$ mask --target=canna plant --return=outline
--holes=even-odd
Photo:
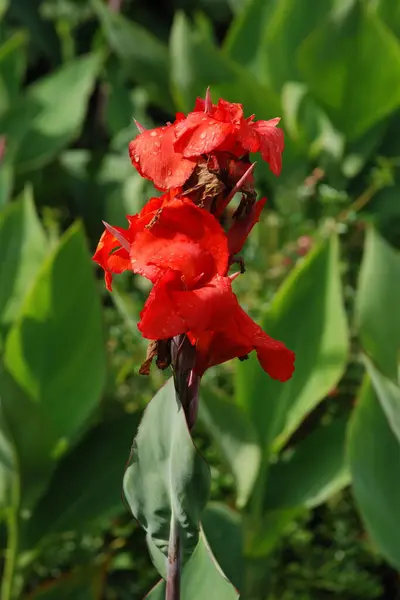
[[[201,378],[210,367],[235,358],[245,361],[254,349],[262,369],[273,379],[283,383],[293,376],[295,354],[283,344],[266,334],[240,306],[233,290],[235,279],[246,272],[240,253],[249,234],[259,218],[266,199],[257,200],[249,152],[259,152],[276,176],[280,173],[284,134],[277,126],[279,119],[260,121],[244,117],[242,106],[221,99],[214,105],[208,90],[205,100],[198,99],[193,111],[186,116],[179,113],[174,123],[148,131],[138,124],[140,133],[129,147],[132,163],[143,177],[150,179],[163,195],[149,199],[138,215],[128,216],[128,229],[106,225],[93,258],[104,269],[106,286],[111,292],[113,275],[129,270],[148,279],[153,285],[141,313],[138,327],[143,337],[149,340],[147,356],[139,371],[148,375],[153,359],[161,370],[172,366],[173,376],[150,403],[139,426],[124,479],[124,494],[134,516],[145,530],[150,554],[163,580],[151,593],[150,598],[164,597],[170,600],[195,597],[236,598],[236,592],[213,566],[214,560],[200,525],[209,490],[209,470],[194,446],[190,433],[196,423]],[[228,206],[238,193],[241,199],[233,214],[228,214]],[[199,581],[196,591],[192,589],[194,580],[190,573]],[[240,270],[230,274],[230,268],[239,264]]]

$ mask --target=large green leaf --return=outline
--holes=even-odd
[[[319,427],[304,440],[297,445],[294,450],[286,453],[281,460],[270,467],[268,475],[265,505],[266,511],[305,505],[309,508],[325,502],[332,495],[349,483],[349,474],[345,454],[345,439],[347,423],[347,419],[342,418],[334,421],[329,425]]]
[[[398,374],[398,367],[400,356],[400,314],[398,310],[390,310],[390,307],[397,307],[400,303],[400,253],[393,248],[371,226],[367,233],[363,261],[361,269],[356,301],[356,320],[362,345],[366,353],[386,376],[396,381]]]
[[[37,169],[52,159],[55,155],[78,135],[86,114],[87,104],[100,68],[102,60],[100,55],[93,54],[78,58],[36,82],[27,89],[26,96],[13,108],[2,117],[0,125],[5,134],[15,141],[13,151],[17,153],[15,159],[19,171],[24,171]]]
[[[169,70],[168,47],[144,27],[107,8],[105,4],[99,0],[90,0],[100,20],[108,42],[121,61],[125,63],[129,69],[130,76],[140,84],[145,86],[154,102],[167,110],[172,110],[172,103],[169,91]]]
[[[191,558],[183,570],[181,585],[181,596],[182,600],[209,600],[213,598],[220,600],[238,600],[239,596],[233,586],[225,577],[215,560],[205,538],[204,534],[202,533],[198,544]],[[161,582],[146,596],[146,600],[164,600],[165,596],[165,583]]]
[[[386,416],[390,427],[400,443],[400,384],[387,377],[377,368],[371,360],[365,357],[365,361],[369,375],[377,397]]]
[[[303,81],[294,58],[301,43],[327,16],[333,4],[333,0],[320,0],[316,3],[312,0],[279,0],[275,5],[265,28],[266,34],[260,48],[261,55],[266,57],[270,81],[274,89],[280,90],[287,81]]]
[[[73,226],[66,234],[40,270],[32,288],[25,300],[18,319],[10,331],[6,340],[0,392],[5,421],[16,449],[22,480],[22,497],[25,504],[30,505],[43,490],[56,461],[71,443],[75,442],[100,399],[105,378],[105,348],[101,315],[101,308],[90,258],[81,227]]]
[[[8,206],[0,213],[0,255],[2,259],[0,263],[0,328],[2,329],[10,325],[17,316],[25,297],[26,292],[31,286],[39,267],[43,261],[47,250],[47,242],[45,234],[36,213],[31,191],[28,186],[21,198]]]
[[[256,430],[244,409],[225,398],[222,394],[218,394],[208,387],[202,392],[200,405],[199,416],[203,420],[219,446],[235,478],[237,491],[237,506],[244,506],[250,495],[257,477],[261,460],[261,454],[260,441]]]
[[[183,13],[177,13],[172,27],[170,45],[171,75],[171,83],[175,98],[180,109],[186,111],[192,110],[196,96],[204,96],[207,87],[211,85],[214,103],[219,95],[232,101],[243,103],[246,113],[250,114],[254,113],[258,119],[276,117],[279,113],[279,100],[270,90],[260,83],[252,73],[242,66],[233,61],[212,44],[200,28],[192,28]]]
[[[130,463],[125,473],[123,487],[125,496],[134,516],[146,531],[150,544],[150,550],[153,545],[167,557],[170,532],[171,527],[176,527],[179,532],[184,556],[188,557],[193,552],[198,540],[199,525],[201,513],[207,501],[210,483],[210,475],[208,466],[198,452],[189,433],[183,409],[176,397],[173,378],[169,379],[148,405],[133,443]],[[164,571],[160,569],[160,574],[164,576]]]
[[[374,392],[371,383],[366,379],[362,388],[359,399],[352,417],[349,435],[349,455],[352,474],[354,495],[367,528],[372,538],[386,558],[398,569],[400,568],[400,532],[399,517],[400,495],[400,446],[399,441],[390,428],[384,413]]]
[[[231,582],[239,591],[242,590],[243,584],[244,569],[243,546],[244,542],[241,515],[224,504],[213,502],[207,505],[202,517],[202,526],[208,543],[215,558],[222,570]]]
[[[136,431],[138,423],[138,415],[127,415],[115,420],[105,422],[90,431],[68,456],[61,461],[54,473],[46,493],[40,500],[26,525],[24,545],[32,548],[43,536],[72,531],[86,532],[90,526],[96,526],[111,517],[125,510],[122,500],[122,477],[130,449],[133,435]]]
[[[335,13],[311,33],[301,46],[298,54],[300,70],[315,97],[323,103],[337,128],[352,139],[360,136],[369,128],[395,110],[400,104],[400,42],[386,25],[362,2],[356,2],[353,8],[339,15]]]
[[[400,4],[397,2],[392,2],[392,0],[379,0],[373,5],[376,9],[378,14],[388,27],[400,38]]]
[[[263,559],[267,566],[267,558],[271,553],[281,539],[283,534],[291,522],[301,514],[305,510],[304,507],[297,506],[289,508],[281,508],[267,511],[259,515],[254,519],[249,519],[246,526],[245,554],[248,559]]]
[[[224,42],[224,51],[236,62],[250,69],[263,81],[267,80],[267,74],[266,70],[261,68],[262,50],[261,43],[265,35],[266,25],[276,3],[274,0],[251,0],[245,4],[244,10],[236,15],[231,24]]]
[[[263,442],[267,445],[278,436],[277,444],[281,446],[303,419],[326,395],[338,381],[345,367],[348,349],[348,339],[346,318],[343,306],[340,277],[338,240],[334,235],[318,246],[294,269],[276,295],[263,323],[263,328],[275,338],[284,341],[296,354],[296,368],[292,379],[284,384],[274,381],[265,374],[253,356],[247,361],[237,364],[237,402],[249,412]]]

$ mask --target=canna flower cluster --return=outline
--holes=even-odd
[[[160,368],[165,368],[170,362],[171,339],[184,334],[195,351],[195,372],[200,377],[208,368],[234,358],[244,359],[254,350],[263,369],[273,378],[283,382],[291,377],[294,367],[294,355],[282,342],[272,339],[242,309],[233,290],[235,279],[245,271],[239,254],[250,232],[258,220],[266,199],[257,200],[254,188],[253,167],[249,159],[249,152],[259,152],[274,174],[280,175],[284,133],[277,126],[279,118],[268,121],[255,121],[253,116],[244,118],[242,105],[220,100],[215,106],[208,91],[205,100],[197,99],[194,110],[186,116],[178,112],[175,122],[147,131],[138,123],[139,135],[128,145],[132,164],[143,177],[150,179],[162,194],[149,200],[138,215],[127,216],[128,227],[124,229],[105,224],[105,229],[93,258],[104,270],[106,286],[111,292],[113,275],[129,270],[148,279],[153,286],[141,312],[138,327],[143,337],[150,340],[148,356],[141,368],[141,373],[148,373],[153,357]],[[227,219],[227,208],[235,193],[241,193],[241,202],[231,218]],[[241,270],[230,275],[230,267],[240,263]]]

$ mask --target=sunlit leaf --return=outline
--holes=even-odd
[[[314,30],[302,44],[298,54],[300,71],[313,94],[325,107],[337,128],[353,139],[362,135],[372,126],[395,110],[400,104],[400,42],[387,26],[362,2],[356,2],[353,8],[339,16],[335,14]]]
[[[183,409],[176,396],[172,377],[161,389],[147,406],[134,441],[129,465],[125,473],[123,487],[125,496],[133,514],[145,530],[151,543],[167,557],[170,532],[173,522],[179,531],[183,555],[188,558],[197,544],[200,518],[208,496],[210,481],[209,468],[198,452],[189,433]]]
[[[400,314],[398,310],[387,310],[391,306],[400,306],[400,253],[392,247],[371,226],[367,233],[356,300],[356,320],[362,345],[366,353],[386,376],[396,381],[398,374],[398,366],[400,358]]]
[[[191,558],[183,570],[181,585],[181,594],[182,600],[186,599],[197,600],[209,600],[212,598],[218,598],[218,600],[238,600],[239,596],[232,584],[226,579],[215,560],[205,538],[204,534],[201,534],[199,542]],[[165,583],[161,582],[146,596],[146,600],[164,600],[165,596]]]
[[[363,386],[352,418],[349,436],[349,455],[352,474],[354,495],[369,534],[382,553],[396,569],[400,568],[400,532],[398,514],[398,509],[400,505],[400,443],[391,429],[370,382],[366,379]]]
[[[81,227],[74,226],[68,231],[37,274],[32,288],[26,297],[17,320],[11,329],[6,340],[4,356],[4,368],[1,374],[1,400],[6,425],[16,449],[22,480],[22,495],[23,503],[30,506],[41,492],[55,466],[55,462],[79,436],[100,399],[105,379],[105,350],[100,305],[90,257]]]
[[[346,318],[343,305],[340,276],[338,239],[334,235],[314,250],[293,270],[276,295],[262,325],[271,336],[282,341],[297,354],[293,378],[282,384],[271,379],[262,370],[254,357],[237,365],[237,401],[249,414],[265,445],[269,444],[276,438],[275,444],[281,446],[303,419],[326,395],[336,384],[343,372],[346,363],[348,347],[348,336]]]

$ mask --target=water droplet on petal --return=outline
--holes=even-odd
[[[134,155],[134,160],[135,162],[139,162],[139,156],[138,155]]]
[[[157,141],[156,140],[155,145],[158,149],[159,148],[161,147],[161,143]]]
[[[204,132],[200,134],[200,138],[203,139],[206,137],[206,132]]]
[[[150,136],[155,137],[157,136],[157,133],[154,129],[152,132],[151,130]]]

